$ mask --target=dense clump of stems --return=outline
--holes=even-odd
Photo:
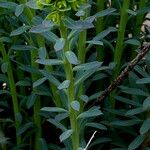
[[[69,51],[69,42],[67,38],[67,28],[63,25],[65,24],[61,23],[59,29],[60,29],[60,33],[62,38],[65,39],[65,44],[63,52],[64,54],[64,68],[66,76],[66,79],[70,81],[70,84],[67,90],[68,105],[69,115],[70,122],[71,128],[73,131],[72,136],[72,140],[73,150],[77,150],[79,146],[79,130],[77,117],[77,113],[71,106],[71,101],[72,103],[75,99],[75,91],[74,78],[72,66],[69,62],[65,57],[65,52]]]

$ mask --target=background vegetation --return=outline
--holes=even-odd
[[[0,0],[0,63],[1,67],[0,74],[0,145],[2,150],[21,150],[25,149],[34,150],[88,150],[99,150],[103,149],[120,150],[133,150],[135,149],[146,150],[150,149],[150,110],[150,54],[148,53],[135,67],[117,88],[108,95],[103,101],[99,101],[94,105],[96,100],[128,64],[140,51],[144,43],[148,43],[150,35],[149,18],[150,0],[38,0],[34,1],[20,0]],[[90,144],[87,143],[93,138]]]

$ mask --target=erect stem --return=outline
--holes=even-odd
[[[80,34],[79,36],[78,45],[78,58],[80,62],[80,63],[84,63],[85,62],[86,52],[86,44],[87,30],[83,30]],[[77,98],[81,96],[84,92],[84,84],[80,84],[79,86],[79,90],[77,96]],[[79,18],[82,20],[83,20],[87,17],[89,12],[87,8],[85,11],[85,15]],[[81,107],[80,108],[80,112],[84,111],[82,110],[83,108],[83,102],[81,101],[80,103]]]
[[[97,34],[103,31],[104,27],[104,17],[99,17],[96,22],[96,34]],[[104,59],[104,55],[105,55],[103,46],[98,46],[96,47],[97,59],[99,61],[103,61]],[[97,8],[97,12],[104,10],[104,8],[105,0],[97,0],[96,7]]]
[[[135,26],[133,32],[133,36],[136,38],[140,38],[138,37],[141,31],[141,26],[143,22],[143,19],[145,14],[140,14],[136,16],[136,21]],[[141,9],[145,7],[147,2],[147,0],[140,0],[139,5],[139,9]],[[138,46],[133,46],[132,48],[131,55],[131,59],[133,59],[136,55],[136,53],[135,48],[136,50]]]
[[[19,107],[17,95],[16,87],[14,79],[13,72],[10,60],[5,48],[2,42],[0,40],[0,50],[2,54],[4,62],[7,63],[7,72],[9,85],[12,98],[13,103],[13,107],[15,122],[16,132],[20,127],[20,123],[18,119],[17,120],[17,115],[19,112]],[[16,134],[16,137],[17,145],[21,144],[21,136],[17,136]]]
[[[62,22],[60,26],[60,31],[61,37],[65,39],[64,56],[64,68],[66,76],[66,79],[70,81],[70,84],[67,90],[68,106],[69,112],[69,116],[71,127],[71,128],[73,131],[72,136],[72,140],[73,150],[77,150],[79,146],[79,135],[78,122],[76,118],[77,118],[77,113],[71,106],[71,102],[75,100],[75,91],[74,80],[72,66],[69,62],[65,57],[65,52],[69,51],[69,42],[67,38],[67,29]]]
[[[121,63],[122,56],[123,52],[123,45],[125,33],[127,21],[128,21],[128,16],[127,9],[129,8],[130,0],[124,0],[123,3],[123,5],[121,11],[120,21],[119,25],[118,34],[116,46],[114,54],[114,61],[116,64],[116,66],[113,73],[112,79],[114,80],[116,78],[120,71]],[[110,101],[111,107],[114,108],[115,106],[115,101],[113,97],[114,97],[115,93],[114,91],[112,94],[111,92]]]

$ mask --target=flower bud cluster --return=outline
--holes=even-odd
[[[36,0],[36,3],[40,9],[43,9],[45,7],[50,7],[51,11],[46,18],[47,19],[51,20],[52,21],[57,24],[59,24],[63,15],[68,11],[71,10],[77,11],[78,7],[79,8],[81,4],[85,3],[85,0]]]

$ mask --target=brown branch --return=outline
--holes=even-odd
[[[97,99],[93,104],[92,106],[97,105],[103,100],[117,87],[129,73],[137,64],[150,50],[150,44],[145,44],[139,53],[128,65],[120,74],[113,82],[109,85]]]

